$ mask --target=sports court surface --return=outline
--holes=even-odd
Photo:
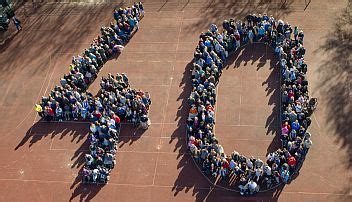
[[[38,122],[39,118],[33,109],[33,105],[44,95],[48,94],[68,69],[72,56],[81,53],[99,33],[100,26],[107,25],[112,19],[112,8],[131,5],[133,1],[124,1],[93,3],[42,3],[35,6],[28,2],[16,12],[22,21],[24,29],[20,33],[1,35],[0,52],[0,161],[0,201],[66,201],[70,200],[119,201],[230,201],[238,200],[257,201],[352,201],[351,179],[352,173],[351,91],[347,81],[352,81],[348,63],[351,57],[351,14],[344,21],[339,16],[346,12],[347,1],[312,0],[306,9],[304,0],[288,1],[284,7],[281,0],[217,0],[144,0],[146,13],[140,24],[140,28],[117,59],[109,60],[98,76],[126,72],[132,86],[150,92],[153,101],[150,114],[152,124],[147,131],[137,130],[127,124],[123,125],[117,156],[117,164],[111,174],[109,183],[105,186],[81,185],[78,173],[83,163],[88,144],[86,140],[89,124],[80,122],[52,123]],[[250,12],[261,13],[265,12],[302,28],[305,33],[306,60],[309,68],[308,72],[312,96],[319,98],[319,105],[312,118],[311,130],[313,145],[297,177],[288,185],[250,197],[244,198],[235,192],[215,187],[201,174],[188,153],[185,136],[188,107],[187,99],[190,92],[190,67],[199,34],[207,29],[212,22],[221,25],[223,20],[232,17],[240,20]],[[266,153],[280,147],[275,132],[278,128],[280,93],[276,58],[271,48],[261,44],[247,45],[231,56],[230,61],[220,80],[216,116],[216,134],[227,153],[236,150],[249,156],[265,158]],[[88,90],[96,93],[99,88],[99,77]]]

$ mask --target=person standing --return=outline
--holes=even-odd
[[[38,104],[35,104],[35,112],[36,110],[38,114],[40,117],[44,117],[42,116],[44,115],[42,106]]]
[[[17,31],[18,31],[22,30],[21,21],[19,20],[14,16],[12,19],[16,27]]]
[[[298,32],[299,34],[298,28],[296,25],[294,28],[294,39],[297,40]]]
[[[311,135],[308,131],[305,135],[305,138],[303,144],[304,151],[304,155],[306,155],[309,149],[312,145],[313,144],[311,139]]]

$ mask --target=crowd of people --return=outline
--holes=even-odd
[[[110,170],[116,165],[115,156],[117,149],[117,143],[120,132],[120,123],[123,119],[136,125],[140,125],[146,130],[150,124],[148,114],[151,102],[149,93],[130,88],[127,76],[118,74],[115,77],[109,73],[108,77],[103,77],[100,84],[101,89],[96,97],[89,97],[88,102],[89,108],[91,108],[92,114],[89,137],[88,138],[90,142],[89,153],[85,155],[85,165],[82,171],[84,183],[106,183],[109,179]]]
[[[56,86],[50,93],[48,97],[42,97],[41,103],[36,105],[35,109],[41,117],[48,121],[78,120],[79,118],[86,119],[88,115],[87,113],[88,109],[83,104],[82,96],[89,86],[97,77],[100,70],[107,61],[123,49],[124,46],[132,36],[132,35],[138,28],[138,22],[143,16],[144,11],[142,3],[135,3],[132,7],[122,8],[114,11],[115,23],[111,22],[109,27],[101,27],[101,35],[94,39],[90,47],[84,50],[82,55],[75,56],[72,58],[72,62],[69,66],[69,73],[64,75],[60,82],[61,86]]]
[[[108,182],[110,170],[115,166],[116,143],[120,133],[120,121],[125,120],[143,128],[147,129],[150,124],[148,116],[149,109],[151,102],[150,95],[141,91],[130,88],[128,77],[124,73],[114,76],[109,74],[107,78],[103,77],[100,84],[101,88],[99,92],[96,96],[87,91],[89,86],[97,77],[100,70],[106,62],[120,52],[138,28],[138,23],[144,15],[143,3],[139,2],[130,7],[122,8],[114,11],[114,15],[115,23],[111,22],[109,27],[101,27],[101,35],[94,39],[90,47],[84,50],[84,54],[73,57],[72,62],[69,66],[69,73],[64,75],[60,82],[61,86],[56,86],[51,91],[48,97],[42,97],[41,102],[35,105],[35,109],[41,117],[47,121],[67,121],[74,120],[91,121],[90,127],[89,140],[90,140],[89,153],[85,155],[85,164],[82,171],[83,177],[83,182],[104,183]]]
[[[198,44],[194,53],[194,60],[192,72],[192,84],[193,88],[189,97],[190,110],[187,125],[188,146],[194,159],[200,166],[205,174],[217,178],[228,180],[234,176],[237,180],[236,185],[242,195],[250,195],[258,192],[260,188],[269,189],[281,183],[287,183],[303,162],[308,151],[312,144],[311,136],[307,129],[311,122],[309,117],[314,109],[317,100],[309,103],[307,73],[307,66],[304,60],[305,50],[303,46],[304,33],[289,24],[265,14],[261,15],[250,14],[246,18],[246,22],[231,20],[225,20],[222,25],[223,28],[221,32],[216,25],[212,24],[206,33],[201,33]],[[282,114],[281,138],[282,148],[268,154],[266,161],[253,157],[249,158],[234,151],[229,155],[225,153],[223,148],[219,143],[213,131],[215,124],[214,118],[216,97],[216,88],[224,66],[230,54],[242,46],[254,42],[262,42],[272,47],[280,60],[281,80],[281,88],[282,98],[281,102]]]

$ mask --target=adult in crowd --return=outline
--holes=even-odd
[[[192,89],[189,99],[190,109],[187,124],[188,146],[196,162],[201,166],[204,173],[215,178],[227,179],[231,175],[237,176],[239,188],[242,195],[253,194],[259,191],[259,184],[270,188],[282,182],[286,184],[302,163],[308,150],[312,146],[311,136],[307,131],[310,122],[310,108],[308,92],[307,67],[304,61],[305,48],[303,46],[303,31],[298,31],[296,26],[293,30],[289,23],[274,19],[273,16],[251,14],[246,17],[247,22],[237,21],[233,19],[224,20],[222,32],[213,23],[208,31],[200,35],[199,42],[194,53],[194,62],[192,72]],[[215,124],[214,119],[216,96],[216,87],[229,53],[233,52],[246,43],[253,43],[262,42],[272,47],[279,57],[282,76],[281,82],[282,102],[282,130],[281,134],[282,148],[268,154],[265,164],[262,160],[253,157],[249,158],[242,155],[235,151],[231,155],[226,154],[215,136],[213,129]]]

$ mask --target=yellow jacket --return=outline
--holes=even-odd
[[[43,112],[43,110],[41,106],[42,105],[35,104],[35,111],[39,112]]]

